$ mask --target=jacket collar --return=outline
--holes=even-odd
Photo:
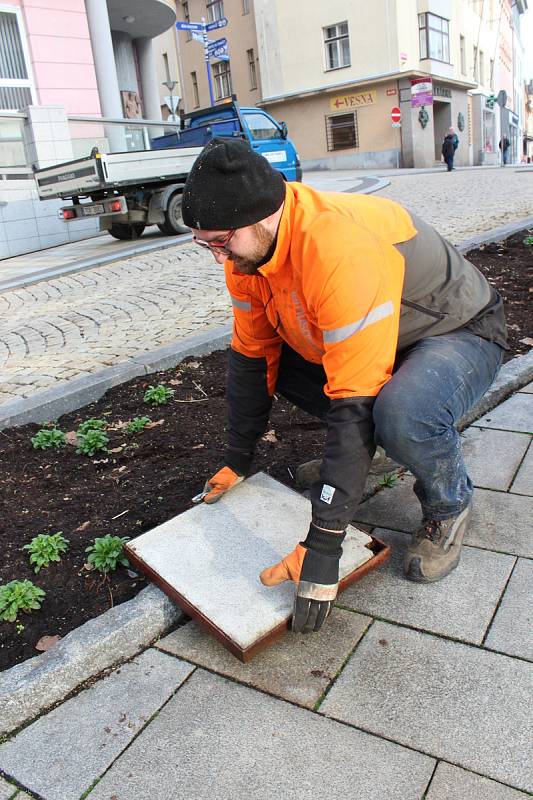
[[[290,183],[286,183],[286,192],[283,211],[278,228],[276,248],[270,260],[258,269],[259,274],[266,278],[278,272],[283,266],[287,259],[290,249],[294,218],[294,214],[296,201],[295,192]]]

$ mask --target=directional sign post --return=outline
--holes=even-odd
[[[211,107],[215,104],[209,59],[213,57],[221,60],[228,61],[229,57],[227,54],[227,40],[223,38],[213,41],[208,39],[207,32],[224,27],[228,24],[228,20],[224,17],[207,24],[203,17],[201,23],[191,22],[183,22],[179,21],[175,23],[178,30],[183,30],[192,32],[192,38],[197,41],[202,41],[204,48],[204,58],[206,65]]]

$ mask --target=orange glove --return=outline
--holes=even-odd
[[[312,523],[305,541],[297,545],[295,549],[279,562],[260,573],[260,579],[264,586],[275,586],[285,581],[290,580],[297,584],[292,625],[292,631],[297,632],[308,633],[312,631],[318,631],[329,614],[338,591],[339,573],[339,561],[342,554],[342,544],[345,534],[343,530],[331,530],[320,528]]]
[[[229,467],[225,466],[206,482],[203,492],[203,502],[210,504],[216,502],[229,490],[244,480],[244,477],[238,475]]]

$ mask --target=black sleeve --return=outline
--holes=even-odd
[[[272,403],[272,397],[269,396],[267,388],[267,365],[266,358],[251,358],[230,348],[227,387],[227,447],[224,462],[240,475],[246,474],[251,466],[256,441],[265,431]]]
[[[375,397],[357,397],[332,401],[327,418],[328,429],[324,455],[320,472],[321,480],[314,484],[311,490],[312,512],[313,523],[319,527],[334,530],[342,530],[350,523],[363,493],[366,479],[375,450],[373,417],[372,412]]]

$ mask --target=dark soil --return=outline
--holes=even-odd
[[[132,597],[147,584],[143,578],[121,567],[107,578],[86,568],[86,548],[98,537],[108,534],[133,538],[191,507],[191,500],[222,462],[224,442],[226,352],[218,352],[202,358],[190,358],[172,370],[135,380],[111,390],[100,401],[61,418],[57,424],[63,432],[75,431],[81,422],[91,417],[104,417],[108,422],[108,452],[92,458],[78,454],[71,443],[57,450],[33,450],[30,440],[41,426],[29,425],[0,432],[0,497],[2,512],[0,523],[0,582],[29,579],[46,592],[41,610],[31,614],[21,613],[19,632],[15,623],[0,622],[0,670],[38,654],[35,647],[42,635],[62,636],[93,617]],[[532,336],[530,307],[533,283],[533,247],[523,246],[524,232],[502,244],[488,245],[469,254],[469,258],[482,270],[505,298],[511,349],[508,358],[530,349],[519,340]],[[296,465],[320,455],[325,437],[325,427],[280,398],[274,404],[269,428],[275,432],[275,440],[259,442],[254,467],[293,487]],[[61,530],[71,545],[59,563],[34,574],[23,546],[39,533],[54,533]],[[142,402],[148,384],[169,384],[176,392],[167,405],[153,408]],[[127,434],[121,426],[134,417],[145,415],[158,424],[138,434]]]

